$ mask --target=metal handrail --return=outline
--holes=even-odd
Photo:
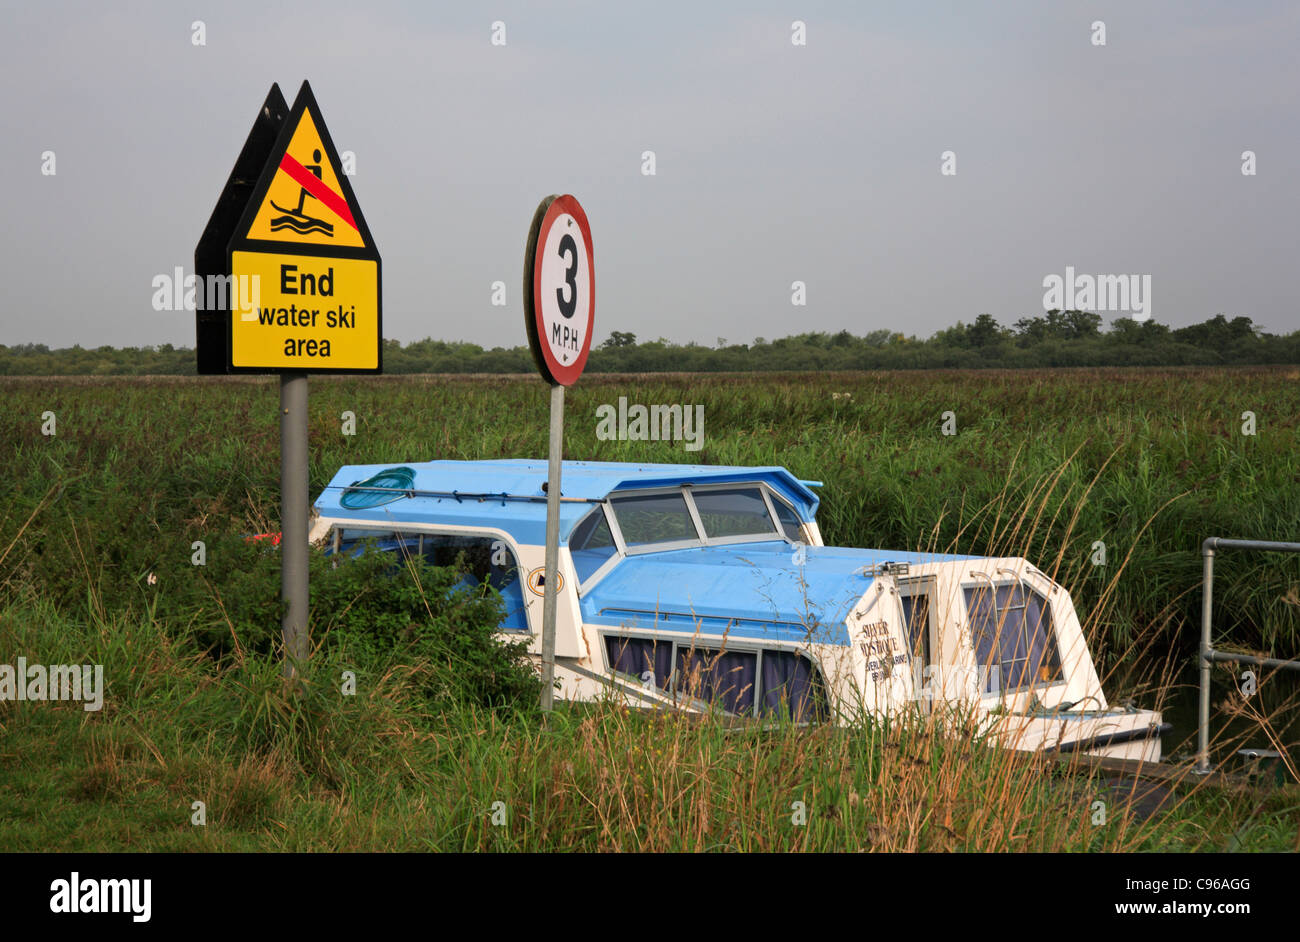
[[[1300,670],[1300,660],[1256,656],[1216,650],[1211,645],[1213,570],[1213,563],[1216,550],[1225,549],[1271,552],[1300,553],[1300,543],[1233,539],[1210,537],[1202,542],[1203,580],[1202,632],[1200,647],[1200,683],[1198,749],[1194,771],[1200,774],[1210,773],[1209,750],[1210,675],[1213,663],[1242,663],[1285,670]]]

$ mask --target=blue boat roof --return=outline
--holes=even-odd
[[[691,548],[626,557],[582,597],[583,621],[601,625],[680,631],[738,639],[847,644],[849,640],[845,619],[875,580],[862,572],[864,567],[886,562],[905,562],[912,565],[977,558],[965,556],[835,547],[805,547],[803,564],[794,565],[790,545],[780,541]]]
[[[370,522],[379,520],[398,525],[405,522],[501,528],[526,544],[544,543],[546,508],[544,485],[548,478],[548,462],[526,458],[472,461],[446,460],[400,464],[342,466],[314,504],[321,516]],[[804,521],[814,520],[819,500],[811,489],[817,482],[801,481],[785,468],[776,466],[759,467],[609,462],[564,461],[562,465],[560,531],[562,541],[593,504],[620,490],[678,485],[684,483],[763,481],[787,498]],[[341,503],[346,489],[397,468],[410,469],[410,487],[393,491],[402,496],[378,506],[353,509]]]

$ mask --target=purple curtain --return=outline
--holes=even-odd
[[[699,649],[688,650],[679,648],[677,665],[679,673],[677,688],[679,694],[716,704],[729,713],[744,715],[753,715],[757,656],[751,652],[733,652]]]
[[[901,601],[909,646],[909,654],[922,659],[929,664],[928,610],[929,594],[920,594],[911,596],[901,596]]]
[[[762,711],[766,714],[782,714],[801,722],[824,718],[827,713],[823,690],[817,670],[808,659],[793,652],[765,649],[762,660]]]
[[[1037,593],[1030,593],[1024,615],[1029,643],[1025,665],[1025,683],[1032,684],[1060,680],[1060,664],[1052,626],[1050,603]]]
[[[647,670],[653,672],[655,684],[664,691],[670,688],[672,673],[672,641],[657,642],[653,639],[607,636],[606,641],[609,666],[612,670],[641,678]]]
[[[1059,658],[1051,626],[1050,603],[1037,593],[1024,591],[1019,586],[1001,586],[996,589],[996,609],[994,592],[983,586],[965,589],[966,602],[975,645],[978,665],[990,669],[984,691],[1014,690],[1059,678]]]
[[[648,671],[653,671],[655,683],[660,689],[713,704],[731,714],[749,716],[755,714],[755,689],[758,676],[758,658],[756,652],[678,647],[675,674],[671,641],[642,638],[606,636],[608,661],[611,670],[640,678]],[[822,719],[828,715],[825,693],[819,672],[810,660],[794,652],[765,649],[762,658],[762,696],[758,711],[766,716],[780,712],[798,721]]]

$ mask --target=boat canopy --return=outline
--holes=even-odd
[[[396,526],[412,523],[502,529],[524,544],[543,544],[545,532],[547,461],[506,459],[474,461],[443,460],[401,465],[350,465],[341,467],[314,505],[321,517],[358,521],[358,527],[380,521]],[[805,522],[814,520],[819,501],[810,482],[801,481],[785,468],[566,461],[562,468],[560,538],[565,542],[576,523],[597,503],[619,491],[708,483],[763,482],[786,498]]]

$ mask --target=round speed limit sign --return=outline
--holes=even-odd
[[[594,269],[591,233],[585,212],[572,195],[546,197],[538,207],[529,232],[524,269],[525,320],[532,352],[542,377],[552,384],[572,386],[581,374],[589,354],[594,323]]]

